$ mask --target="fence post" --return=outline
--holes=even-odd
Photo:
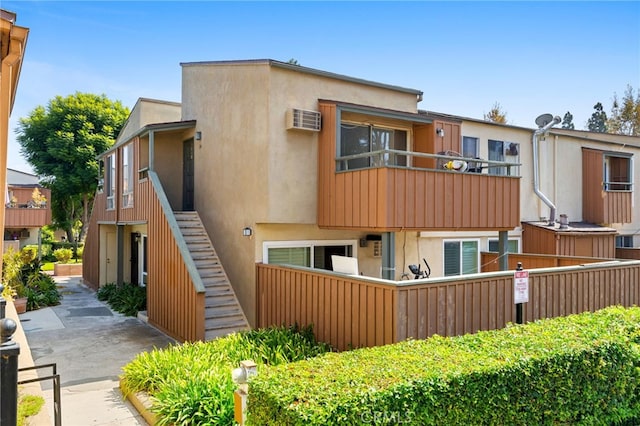
[[[240,426],[244,426],[246,419],[246,412],[248,393],[248,378],[257,374],[257,366],[255,362],[251,360],[245,360],[240,362],[240,367],[233,370],[232,373],[232,380],[238,385],[238,389],[234,393],[234,419]]]
[[[516,312],[516,324],[523,324],[523,303],[517,303],[515,304]],[[521,262],[517,263],[516,271],[521,272],[519,271],[523,271],[523,267]],[[527,285],[527,292],[528,290],[528,283]]]
[[[0,321],[0,425],[15,426],[17,422],[17,414],[18,388],[17,384],[18,370],[18,358],[20,351],[19,343],[12,341],[12,336],[16,330],[17,325],[13,319],[3,317]]]

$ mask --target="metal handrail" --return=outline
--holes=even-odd
[[[57,372],[57,367],[55,363],[51,364],[47,364],[36,366],[19,368],[18,372],[34,370],[50,367],[52,368],[52,374],[48,376],[39,377],[32,379],[18,380],[17,385],[32,383],[47,380],[52,380],[53,384],[54,422],[54,426],[61,426],[61,408],[60,385],[60,376]]]
[[[337,156],[335,160],[339,170],[344,171],[355,170],[353,169],[348,169],[348,161],[357,159],[378,157],[384,159],[385,154],[389,157],[381,165],[368,167],[366,168],[388,167],[408,168],[430,170],[440,170],[435,168],[429,168],[410,166],[394,165],[395,161],[389,161],[398,157],[397,156],[447,160],[461,160],[471,164],[473,163],[482,165],[482,168],[507,168],[507,175],[510,175],[511,167],[517,167],[523,165],[520,163],[516,163],[465,157],[458,155],[435,154],[419,152],[408,151],[388,149],[374,151],[344,156]]]

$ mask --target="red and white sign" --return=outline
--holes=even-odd
[[[529,271],[523,271],[515,271],[514,278],[514,304],[525,303],[529,302]]]

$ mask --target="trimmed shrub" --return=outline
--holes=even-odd
[[[163,350],[156,350],[139,354],[132,362],[123,367],[124,372],[121,378],[121,387],[126,394],[144,391],[152,396],[152,411],[156,413],[159,425],[193,425],[200,424],[233,425],[233,394],[236,386],[231,379],[231,372],[242,360],[251,359],[259,365],[275,365],[309,358],[331,350],[327,344],[317,343],[310,328],[300,329],[294,327],[262,329],[236,333],[207,342],[197,342],[175,345]]]
[[[51,244],[44,244],[44,243],[40,245],[40,254],[42,259],[45,259],[51,256]],[[38,250],[38,245],[33,244],[35,245],[28,245],[24,246],[23,250],[26,249],[33,250],[36,256],[37,256]]]
[[[58,262],[65,264],[69,262],[73,256],[73,252],[71,249],[65,248],[59,248],[54,251],[54,255]]]
[[[119,287],[114,283],[109,283],[99,288],[96,295],[98,300],[107,302],[112,309],[127,316],[136,316],[138,312],[146,310],[146,287],[142,287],[135,285],[126,283]]]
[[[61,296],[54,280],[51,276],[38,271],[31,274],[28,279],[26,286],[27,306],[27,311],[36,310],[43,307],[59,305]]]
[[[51,306],[59,304],[61,296],[57,288],[55,281],[48,275],[42,272],[40,264],[36,256],[36,246],[28,246],[17,252],[11,248],[3,254],[3,263],[2,280],[8,289],[6,293],[14,297],[27,297],[27,310],[35,310],[42,307]]]
[[[640,308],[613,307],[596,312],[538,321],[523,326],[511,325],[503,329],[450,338],[437,336],[424,340],[411,340],[392,345],[331,354],[289,365],[264,368],[251,381],[248,403],[249,425],[387,424],[396,423],[417,425],[500,424],[620,424],[640,417]]]

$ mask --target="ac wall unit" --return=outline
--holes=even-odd
[[[320,112],[316,111],[297,109],[288,109],[286,115],[286,129],[294,129],[312,131],[320,131],[321,127],[321,116]]]

